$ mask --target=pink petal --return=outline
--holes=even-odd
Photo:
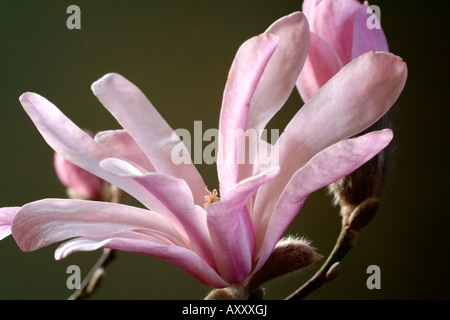
[[[222,279],[214,269],[193,251],[180,246],[164,244],[151,236],[134,231],[128,231],[108,237],[95,239],[82,237],[65,243],[57,249],[56,258],[62,258],[73,252],[77,251],[94,250],[101,247],[111,248],[112,249],[143,254],[158,258],[169,262],[183,270],[199,281],[210,287],[221,288],[230,285],[226,281]]]
[[[366,1],[360,8],[357,12],[355,17],[353,33],[353,37],[352,60],[364,53],[371,51],[389,51],[387,42],[386,38],[382,29],[376,29],[378,28],[370,29],[367,26],[367,22],[368,18],[373,14],[371,13],[367,14],[368,5]]]
[[[194,204],[192,193],[187,184],[184,180],[159,173],[141,173],[138,169],[131,166],[128,162],[118,159],[109,158],[101,162],[101,166],[112,173],[123,177],[127,177],[135,181],[144,187],[148,192],[148,197],[153,197],[152,202],[158,201],[165,215],[172,217],[180,223],[186,231],[188,237],[194,250],[200,253],[202,257],[212,265],[214,264],[212,256],[211,245],[206,222],[206,213],[204,209]]]
[[[11,234],[11,223],[16,213],[20,208],[21,207],[2,207],[4,208],[0,208],[0,240],[4,239],[5,238]]]
[[[248,127],[257,130],[265,128],[266,125],[284,104],[292,92],[308,53],[309,35],[309,26],[303,14],[299,12],[295,12],[278,20],[267,29],[265,33],[275,35],[279,37],[279,43],[274,53],[271,57],[258,84],[251,101],[250,112],[248,122]]]
[[[101,200],[103,196],[103,180],[87,171],[71,163],[55,152],[54,157],[54,166],[58,178],[64,186],[75,191],[79,195],[88,200]]]
[[[379,53],[369,52],[354,60],[343,68],[312,97],[300,110],[290,122],[277,142],[279,149],[279,162],[281,170],[276,178],[260,188],[256,197],[253,221],[255,226],[260,226],[261,220],[268,219],[261,213],[274,208],[280,194],[294,173],[311,159],[318,152],[339,141],[354,135],[367,128],[389,110],[400,94],[405,84],[407,73],[406,63],[400,58],[389,53]]]
[[[349,174],[371,159],[388,145],[393,138],[393,134],[391,130],[387,129],[385,130],[372,132],[359,137],[342,141],[335,144],[318,153],[304,166],[297,171],[293,176],[282,193],[272,214],[265,214],[266,219],[259,228],[267,232],[258,233],[257,246],[261,248],[259,252],[260,256],[259,266],[262,266],[264,262],[269,256],[276,244],[283,234],[286,229],[298,214],[305,200],[311,193],[332,183]]]
[[[270,34],[262,34],[244,42],[239,49],[232,64],[224,92],[219,124],[220,135],[219,136],[217,169],[220,183],[221,195],[225,195],[228,190],[239,181],[239,167],[238,160],[241,156],[243,140],[240,134],[246,132],[250,103],[263,72],[278,43],[278,37]]]
[[[310,25],[310,30],[322,38],[329,43],[331,47],[335,49],[343,65],[348,64],[351,60],[352,53],[353,31],[353,24],[355,15],[357,11],[361,6],[361,3],[355,0],[324,0],[322,1],[317,1],[316,4],[307,17]]]
[[[317,35],[311,32],[310,37],[310,43],[308,57],[297,81],[297,87],[304,102],[307,102],[321,87],[343,67],[341,62],[335,50],[325,41]]]
[[[261,139],[258,142],[257,156],[256,157],[252,175],[255,175],[259,173],[265,168],[272,167],[270,166],[278,165],[278,162],[274,163],[272,163],[273,159],[277,159],[271,154],[275,152],[276,152],[272,144],[268,142]]]
[[[303,14],[308,18],[308,21],[312,15],[314,8],[316,5],[317,0],[304,0],[302,4],[302,10]]]
[[[249,200],[260,186],[276,176],[279,169],[278,167],[273,167],[238,183],[223,196],[220,201],[213,203],[207,207],[207,221],[213,246],[214,257],[222,277],[229,282],[235,284],[240,283],[249,275],[252,268],[252,262],[254,249],[255,233],[246,205]]]
[[[59,109],[46,99],[35,93],[25,93],[19,98],[22,105],[48,144],[59,154],[67,160],[89,172],[117,186],[137,199],[150,208],[152,208],[152,203],[149,203],[146,191],[139,185],[129,179],[124,179],[111,174],[104,170],[99,166],[102,159],[118,156],[109,150],[99,145],[85,132],[78,127],[59,110]]]
[[[266,66],[251,100],[248,121],[247,130],[253,130],[259,139],[260,132],[280,109],[291,94],[304,63],[308,53],[309,33],[309,27],[305,17],[299,12],[295,12],[278,20],[269,27],[265,32],[267,34],[273,34],[279,38],[279,42],[277,47]],[[239,166],[239,181],[253,175],[255,160],[255,155],[250,146],[244,148],[245,155],[243,159],[249,159]]]
[[[171,154],[172,150],[181,140],[172,141],[173,130],[160,115],[140,89],[119,74],[109,73],[91,85],[94,93],[101,102],[111,113],[142,149],[156,170],[159,172],[183,179],[188,183],[194,195],[195,202],[198,204],[203,204],[204,191],[205,185],[202,178],[195,167],[193,163],[176,165],[172,161]]]
[[[115,233],[137,229],[144,229],[161,236],[175,243],[181,244],[184,240],[166,217],[156,212],[119,204],[105,202],[78,200],[52,199],[43,199],[35,202],[31,202],[19,209],[13,220],[12,227],[12,234],[20,248],[24,251],[33,251],[56,242],[75,237],[85,236],[92,237],[104,237]]]
[[[94,139],[99,144],[125,159],[129,162],[142,168],[147,172],[151,172],[155,170],[153,166],[144,153],[140,147],[128,133],[124,130],[112,130],[108,131],[104,131],[97,133]]]

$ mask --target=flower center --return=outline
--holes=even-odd
[[[205,202],[204,207],[205,211],[207,207],[211,204],[220,200],[220,198],[216,189],[213,189],[213,192],[209,191],[208,187],[205,187],[205,189],[208,194],[205,197],[204,195]]]

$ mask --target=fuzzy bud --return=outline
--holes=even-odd
[[[294,237],[288,237],[279,241],[269,258],[262,268],[250,277],[247,286],[248,291],[251,293],[255,291],[265,283],[271,280],[288,274],[301,269],[323,258],[320,254],[316,253],[315,249],[311,247],[309,242],[303,239],[299,239]]]
[[[367,226],[371,222],[375,215],[379,207],[379,199],[372,197],[365,200],[353,210],[349,216],[348,221],[348,225],[351,230],[358,232]]]
[[[269,258],[261,269],[249,277],[245,286],[230,286],[226,288],[212,290],[204,300],[261,300],[264,295],[264,290],[261,286],[265,283],[276,278],[286,275],[299,270],[321,259],[321,255],[315,252],[315,249],[309,245],[310,243],[306,240],[293,237],[287,237],[279,241]]]
[[[244,288],[235,288],[232,286],[224,288],[212,290],[206,297],[205,300],[243,300],[248,298],[248,294]]]
[[[368,198],[379,198],[385,184],[386,177],[386,173],[389,161],[392,144],[389,145],[369,161],[347,176],[330,185],[329,190],[334,195],[335,203],[341,205],[341,215],[343,219],[343,225],[347,225],[350,215],[355,209],[359,205]],[[384,116],[371,126],[356,136],[364,135],[369,132],[388,128],[392,128],[393,108],[391,108]]]

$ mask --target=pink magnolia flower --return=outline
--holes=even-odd
[[[52,103],[35,93],[26,93],[20,97],[22,105],[48,144],[67,160],[124,190],[142,203],[145,209],[120,204],[82,200],[46,199],[26,204],[20,208],[3,208],[11,224],[12,235],[22,250],[29,251],[69,239],[56,249],[55,258],[60,259],[76,251],[88,251],[103,247],[149,255],[169,261],[206,285],[217,288],[241,284],[264,265],[274,248],[310,193],[335,181],[351,172],[382,150],[392,138],[391,130],[373,132],[351,140],[346,138],[365,129],[385,113],[397,99],[405,84],[406,66],[402,59],[388,53],[370,53],[362,56],[347,65],[309,100],[291,120],[272,149],[271,156],[279,156],[279,166],[269,167],[257,162],[241,164],[234,160],[245,151],[242,140],[234,139],[224,154],[228,161],[217,164],[220,184],[220,201],[214,194],[210,195],[211,203],[204,207],[205,183],[192,163],[173,164],[170,151],[180,142],[171,140],[173,131],[141,91],[133,84],[118,74],[107,74],[92,85],[93,92],[125,129],[101,132],[92,138],[73,123]],[[284,104],[292,91],[307,55],[309,32],[307,21],[299,11],[277,21],[264,33],[248,40],[239,48],[231,67],[224,92],[219,128],[225,140],[228,129],[262,129]],[[223,155],[223,141],[219,141],[218,153]],[[268,144],[260,139],[259,146]]]
[[[73,197],[91,200],[102,200],[103,196],[103,180],[87,171],[73,164],[55,152],[54,157],[54,167],[58,178],[63,185],[67,187],[68,191]],[[90,136],[94,137],[94,133],[88,132]]]
[[[379,28],[372,28],[367,27],[367,21],[375,18],[366,1],[362,4],[356,0],[304,0],[303,5],[303,12],[310,25],[310,46],[308,56],[298,81],[297,86],[304,101],[309,100],[317,91],[321,87],[344,66],[362,54],[371,51],[383,51],[388,52],[388,45],[383,30]]]

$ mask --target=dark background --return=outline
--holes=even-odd
[[[54,103],[79,126],[96,131],[119,127],[90,91],[90,84],[106,73],[114,71],[120,73],[140,87],[172,127],[192,129],[195,120],[202,120],[204,129],[217,127],[222,94],[230,64],[238,47],[247,39],[262,32],[275,20],[301,8],[301,0],[283,1],[209,1],[55,1],[0,1],[0,206],[22,205],[28,202],[47,197],[65,197],[65,192],[53,172],[52,153],[19,104],[18,97],[25,91],[37,92]],[[392,52],[402,57],[408,64],[409,75],[405,89],[396,104],[395,152],[387,186],[382,197],[382,205],[375,219],[362,233],[356,246],[344,260],[340,276],[333,282],[310,295],[309,299],[449,299],[449,183],[448,109],[449,93],[448,41],[448,4],[444,1],[377,1],[370,2],[380,7],[382,24]],[[21,253],[12,237],[0,241],[0,299],[65,299],[72,293],[66,288],[67,266],[78,264],[84,276],[101,252],[76,253],[62,261],[54,261],[53,254],[56,244],[32,253]],[[170,264],[150,257],[120,252],[116,261],[108,267],[106,277],[93,299],[202,299],[209,289]],[[328,255],[339,232],[340,218],[324,189],[310,197],[288,232],[308,237],[323,255]],[[272,282],[267,288],[267,299],[283,299],[314,273],[314,266],[287,279]],[[303,104],[296,90],[284,108],[270,125],[281,129]],[[366,288],[367,267],[373,263],[381,268],[381,290],[370,290]],[[66,8],[74,3],[81,8],[81,30],[68,30]],[[209,186],[217,185],[215,166],[200,165],[199,169]]]

